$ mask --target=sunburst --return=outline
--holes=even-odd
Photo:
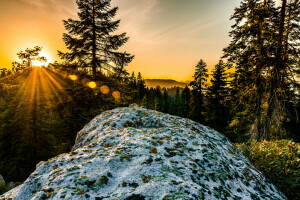
[[[39,54],[39,57],[43,57],[46,58],[47,61],[46,62],[37,60],[32,60],[32,66],[35,67],[48,66],[50,62],[51,63],[52,62],[52,58],[51,57],[46,51],[42,50]]]

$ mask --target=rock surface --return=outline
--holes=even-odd
[[[127,108],[119,108],[105,112],[95,118],[78,133],[75,145],[72,152],[58,156],[40,165],[24,184],[1,196],[0,199],[6,199],[13,198],[17,200],[40,199],[94,199],[98,200],[113,199],[133,200],[184,199],[190,200],[195,199],[224,199],[241,200],[252,199],[277,200],[286,199],[276,187],[267,181],[265,177],[257,170],[249,162],[228,140],[225,136],[209,128],[189,120],[149,110],[134,105]]]

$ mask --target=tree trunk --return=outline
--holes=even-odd
[[[277,109],[281,106],[278,97],[279,97],[277,91],[279,87],[281,87],[282,83],[283,73],[282,74],[283,66],[283,60],[282,55],[283,45],[284,23],[285,23],[286,9],[287,0],[282,0],[282,4],[280,20],[279,32],[277,50],[275,60],[275,64],[273,69],[271,72],[271,84],[269,97],[268,102],[267,115],[265,121],[266,119],[264,130],[264,136],[266,140],[270,140],[271,128],[273,117],[275,113],[275,109],[277,108]]]
[[[96,69],[97,71],[96,55],[97,48],[96,41],[96,26],[95,22],[96,24],[95,17],[95,0],[93,0],[92,8],[93,10],[92,9],[93,17],[92,15],[93,19],[93,41],[92,58],[92,68],[93,78],[96,79]]]
[[[264,24],[263,26],[264,19],[264,18],[259,20],[259,30],[257,38],[258,43],[257,54],[258,58],[258,62],[256,68],[256,79],[255,83],[256,87],[256,97],[255,116],[255,120],[252,131],[252,137],[257,140],[259,141],[262,137],[263,133],[261,129],[262,127],[262,121],[261,117],[262,113],[262,98],[263,94],[262,77],[262,71],[264,59],[262,55],[263,47],[263,36],[262,34],[264,30]],[[264,10],[266,6],[266,0],[264,0]]]
[[[29,57],[27,60],[28,64],[27,62],[27,67],[30,67],[31,65],[31,59]]]

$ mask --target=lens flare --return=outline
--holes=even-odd
[[[112,94],[112,95],[116,100],[120,99],[121,95],[119,91],[114,91]]]
[[[108,94],[110,90],[108,86],[104,85],[105,86],[101,86],[100,90],[102,94]]]
[[[89,81],[88,86],[93,89],[97,87],[95,86],[97,86],[95,82],[90,82]]]
[[[69,75],[69,78],[74,81],[78,80],[78,77],[75,75]]]

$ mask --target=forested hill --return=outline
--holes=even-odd
[[[156,88],[154,87],[160,86],[161,88],[166,87],[164,88],[181,87],[183,88],[189,84],[189,82],[180,82],[175,80],[169,79],[145,79],[145,82],[148,87],[151,87]]]

